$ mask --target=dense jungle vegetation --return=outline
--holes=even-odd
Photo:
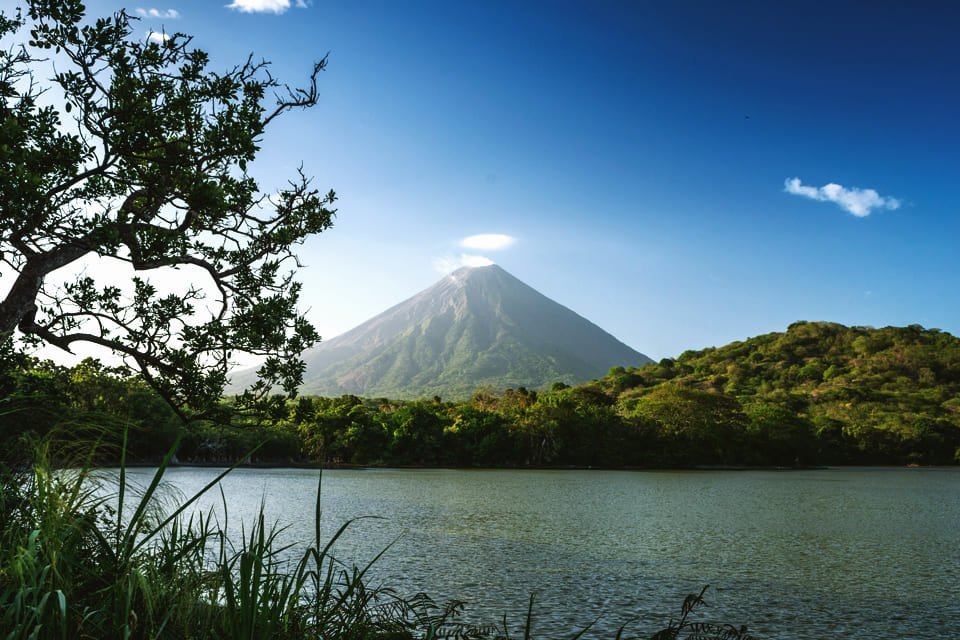
[[[178,437],[180,462],[214,463],[235,461],[260,445],[251,461],[271,464],[310,463],[344,465],[661,467],[699,465],[952,464],[960,457],[960,341],[950,334],[917,326],[877,329],[800,321],[781,333],[771,333],[718,348],[694,351],[639,368],[615,368],[599,380],[573,387],[557,384],[548,390],[478,389],[468,401],[447,402],[438,397],[407,402],[346,396],[336,398],[302,397],[290,403],[277,398],[267,415],[234,418],[231,424],[205,421],[184,425],[143,381],[89,359],[71,368],[11,355],[0,380],[4,408],[0,428],[7,439],[29,434],[69,433],[75,442],[90,441],[76,432],[93,429],[101,443],[119,445],[121,431],[129,426],[129,459],[155,463]],[[99,463],[114,463],[111,453],[100,453]]]

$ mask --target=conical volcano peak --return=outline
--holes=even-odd
[[[463,266],[448,274],[451,277],[458,280],[467,278],[482,277],[493,275],[509,274],[497,264],[491,262],[490,264],[469,266]]]
[[[613,366],[638,366],[651,361],[579,315],[536,291],[495,264],[480,266],[466,266],[444,276],[432,286],[341,335],[319,344],[302,355],[307,366],[301,393],[331,396],[350,394],[372,397],[414,398],[438,395],[448,399],[467,398],[480,387],[539,389],[560,381],[572,385],[602,376]]]
[[[457,273],[480,272],[486,270],[490,270],[503,269],[498,265],[492,261],[487,264],[463,265],[451,273]]]

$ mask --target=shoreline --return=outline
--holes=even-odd
[[[742,471],[808,471],[834,469],[856,469],[860,468],[901,469],[953,468],[960,465],[928,465],[906,464],[887,465],[875,464],[851,465],[813,465],[791,466],[762,465],[758,466],[730,465],[652,466],[634,466],[612,467],[567,465],[560,466],[451,466],[349,464],[331,464],[325,465],[308,462],[254,462],[237,465],[236,469],[307,469],[330,470],[383,470],[387,469],[408,470],[464,470],[487,471],[512,470],[521,471],[529,470],[572,471]],[[230,467],[233,463],[226,461],[203,462],[197,461],[178,461],[170,464],[169,468],[213,468],[224,469]],[[160,461],[128,461],[125,465],[130,468],[151,468],[159,466]],[[120,467],[119,463],[96,465],[100,468],[109,468]]]

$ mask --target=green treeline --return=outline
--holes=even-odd
[[[229,425],[197,423],[184,427],[144,383],[88,360],[72,369],[26,360],[8,369],[2,381],[6,407],[0,425],[8,434],[74,429],[93,424],[106,433],[121,433],[123,424],[130,425],[130,457],[144,461],[155,460],[182,434],[179,460],[209,463],[234,461],[262,442],[253,462],[449,466],[560,466],[651,467],[699,465],[946,464],[960,462],[960,340],[946,333],[915,327],[876,329],[799,321],[782,333],[773,333],[713,349],[693,352],[639,368],[614,368],[602,379],[574,387],[557,384],[551,390],[480,390],[464,401],[302,397],[292,402],[277,402],[270,415],[244,419]]]

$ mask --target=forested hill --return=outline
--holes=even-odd
[[[826,322],[795,322],[784,332],[774,332],[716,348],[685,352],[675,359],[667,359],[639,368],[615,368],[597,383],[605,389],[619,394],[669,381],[674,383],[740,396],[758,396],[783,400],[796,395],[807,397],[815,404],[822,405],[838,400],[843,390],[856,389],[858,394],[845,400],[859,402],[888,399],[891,395],[920,394],[930,402],[939,397],[949,405],[943,410],[960,409],[960,400],[951,404],[960,388],[960,338],[936,329],[925,329],[917,325],[876,329],[869,327],[852,327]]]
[[[784,332],[774,332],[716,348],[693,351],[640,368],[614,368],[603,378],[587,385],[612,397],[624,414],[654,413],[649,407],[657,397],[666,394],[665,388],[709,392],[733,399],[749,414],[755,429],[763,422],[761,412],[769,412],[770,428],[788,432],[791,424],[797,429],[810,428],[820,441],[835,439],[837,459],[863,458],[853,452],[843,455],[841,450],[852,446],[869,458],[888,459],[883,453],[910,449],[920,458],[943,460],[960,431],[960,339],[948,333],[915,325],[904,327],[851,327],[829,322],[796,322]],[[943,455],[932,455],[938,448]]]

